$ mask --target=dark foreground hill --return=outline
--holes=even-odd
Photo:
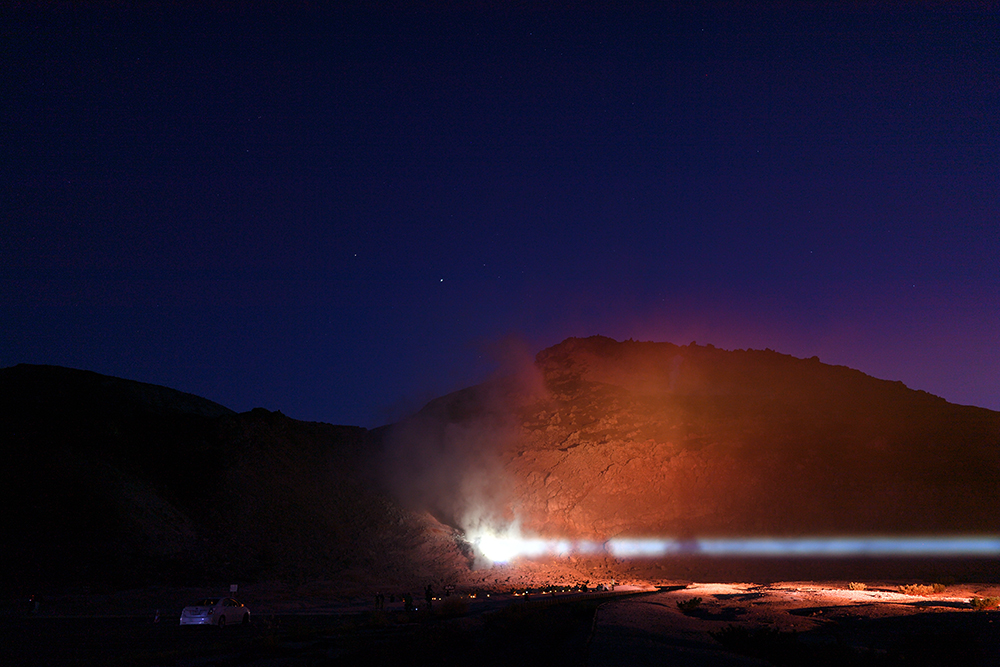
[[[0,500],[4,508],[0,522],[5,587],[17,590],[43,585],[102,584],[118,586],[158,583],[181,584],[278,578],[286,580],[391,581],[421,578],[465,564],[449,531],[429,517],[401,509],[374,486],[372,434],[363,428],[302,422],[260,408],[241,415],[209,401],[162,387],[58,367],[21,365],[0,370]]]

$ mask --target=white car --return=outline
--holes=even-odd
[[[205,598],[194,604],[186,607],[182,610],[180,618],[180,625],[215,625],[222,627],[228,624],[248,624],[250,620],[250,612],[246,606],[232,598]]]

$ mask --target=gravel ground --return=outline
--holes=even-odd
[[[1000,614],[992,611],[976,612],[969,601],[974,597],[1000,597],[1000,588],[993,586],[956,585],[928,595],[909,595],[899,592],[899,584],[869,584],[865,590],[850,590],[847,583],[788,582],[762,586],[748,583],[722,584],[700,583],[670,587],[650,595],[606,602],[597,610],[587,664],[594,667],[642,664],[661,661],[674,665],[845,664],[938,664],[993,665],[1000,654]]]

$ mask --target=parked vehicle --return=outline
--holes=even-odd
[[[246,606],[232,598],[206,598],[184,608],[181,613],[180,620],[180,625],[216,625],[220,627],[233,624],[248,624],[250,620],[250,612]]]

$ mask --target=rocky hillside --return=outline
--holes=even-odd
[[[432,474],[447,468],[450,484],[437,483],[427,498],[441,519],[471,528],[480,523],[502,524],[517,521],[525,534],[601,539],[622,535],[653,536],[884,534],[996,532],[1000,509],[1000,412],[956,405],[899,383],[875,379],[858,371],[763,350],[727,351],[708,346],[637,342],[595,338],[567,340],[538,354],[533,368],[523,369],[513,382],[484,385],[437,400],[396,432],[402,449],[414,446],[437,457]],[[420,476],[408,487],[419,496]],[[440,461],[451,458],[453,469]]]
[[[276,578],[291,581],[385,582],[418,580],[469,565],[457,547],[451,531],[427,515],[404,510],[376,488],[371,433],[359,427],[300,422],[260,408],[240,415],[210,401],[162,387],[58,367],[20,365],[0,370],[0,500],[4,508],[0,522],[6,587],[19,590],[41,585],[105,584],[115,586],[171,583],[185,585]]]
[[[297,421],[262,408],[239,414],[200,398],[161,387],[62,368],[24,365],[0,370],[0,535],[4,574],[0,587],[22,592],[35,586],[189,584],[279,579],[289,582],[325,581],[365,590],[426,582],[463,581],[472,587],[508,583],[513,573],[481,571],[462,534],[517,526],[524,535],[601,541],[618,536],[678,537],[853,534],[996,533],[1000,511],[1000,412],[963,406],[843,367],[766,351],[593,339],[566,339],[507,376],[436,399],[411,418],[378,430]],[[601,555],[595,563],[555,563],[564,577],[623,579],[634,567]],[[677,558],[657,576],[696,576]],[[729,560],[721,576],[739,576]],[[793,576],[773,569],[768,578]]]

